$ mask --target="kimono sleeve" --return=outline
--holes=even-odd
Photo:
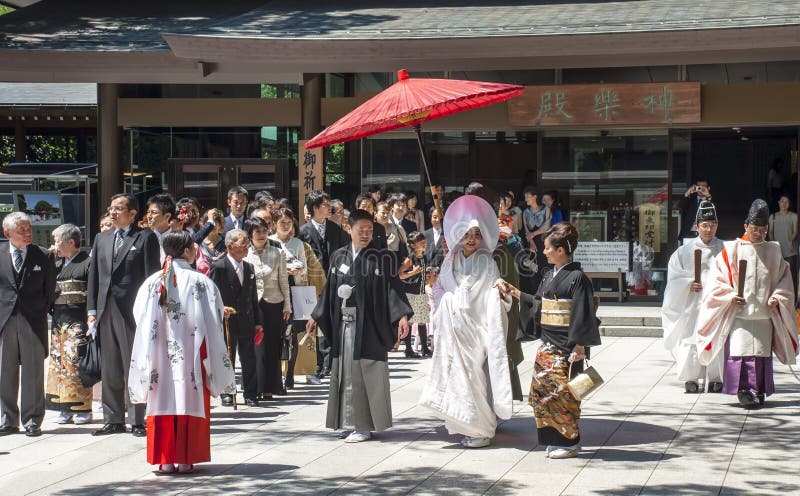
[[[568,335],[568,345],[570,348],[576,345],[581,345],[586,347],[600,345],[599,320],[596,316],[596,311],[594,301],[594,295],[592,285],[590,281],[582,272],[578,272],[579,276],[575,283],[572,298],[572,305]]]
[[[521,292],[519,304],[519,321],[517,331],[517,341],[531,341],[541,338],[540,316],[541,310],[541,296],[538,292],[534,295]]]

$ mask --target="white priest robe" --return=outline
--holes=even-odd
[[[744,238],[724,243],[723,251],[715,259],[703,292],[703,299],[696,326],[697,332],[699,358],[700,364],[709,364],[719,355],[723,355],[730,336],[729,351],[731,357],[770,357],[773,353],[783,364],[795,364],[798,348],[793,283],[788,263],[783,258],[778,242],[765,242],[754,244]],[[748,260],[743,296],[748,304],[739,307],[733,300],[738,292],[739,260]],[[778,303],[774,308],[767,305],[770,297],[775,297]]]
[[[235,391],[234,372],[223,337],[223,303],[218,288],[208,277],[194,270],[185,260],[178,259],[171,262],[172,269],[163,277],[161,271],[150,276],[142,285],[137,294],[133,310],[137,326],[129,374],[129,392],[132,403],[147,403],[147,416],[170,415],[186,415],[205,418],[203,386],[214,396]],[[168,295],[166,309],[159,302],[163,279]],[[204,361],[206,376],[202,375],[200,349],[205,341],[207,357]]]
[[[667,282],[662,307],[662,324],[664,331],[664,346],[672,355],[675,360],[678,380],[682,382],[706,379],[706,387],[711,382],[722,382],[724,355],[719,355],[712,360],[707,369],[699,363],[695,328],[702,298],[702,292],[692,292],[690,288],[694,280],[694,253],[698,248],[701,253],[701,284],[705,287],[713,260],[722,251],[723,242],[715,237],[707,245],[698,237],[688,240],[671,255],[668,266]]]
[[[511,417],[513,403],[506,344],[507,313],[511,303],[500,298],[499,292],[491,286],[501,276],[489,250],[479,249],[469,257],[464,257],[459,245],[447,255],[443,263],[440,275],[433,289],[435,305],[431,320],[436,329],[432,368],[419,403],[433,410],[442,418],[449,433],[479,438],[494,438],[498,418],[507,419]]]

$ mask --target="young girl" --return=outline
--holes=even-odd
[[[423,233],[416,231],[408,235],[409,249],[409,257],[413,266],[407,271],[400,274],[400,279],[404,282],[406,295],[415,314],[410,321],[413,325],[412,334],[421,340],[422,350],[422,356],[432,356],[427,344],[427,331],[426,327],[429,321],[429,308],[425,291],[425,276],[427,265],[424,255],[427,245],[425,237]],[[416,344],[410,347],[411,335],[407,339],[406,357],[418,357],[415,352]]]

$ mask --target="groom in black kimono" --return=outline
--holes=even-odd
[[[330,259],[327,282],[307,326],[307,332],[313,332],[316,323],[330,339],[332,364],[326,426],[332,429],[344,429],[351,432],[344,441],[353,443],[370,440],[372,431],[381,431],[391,427],[391,402],[389,385],[388,354],[398,340],[406,336],[409,330],[408,319],[413,313],[402,291],[398,289],[398,279],[391,276],[390,266],[392,257],[387,251],[368,248],[372,240],[373,225],[371,214],[362,210],[354,210],[349,219],[353,241],[334,252]]]

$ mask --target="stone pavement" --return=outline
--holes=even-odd
[[[788,367],[775,363],[777,392],[762,410],[746,411],[736,406],[735,397],[716,394],[687,395],[673,374],[673,365],[658,338],[605,337],[603,345],[594,350],[594,363],[607,383],[584,402],[582,426],[583,451],[578,459],[549,461],[537,442],[529,405],[517,402],[513,418],[502,423],[492,447],[476,450],[461,449],[458,436],[448,436],[441,423],[416,404],[431,361],[391,359],[394,428],[365,443],[348,446],[324,428],[326,386],[300,385],[289,397],[260,408],[240,407],[238,412],[219,406],[212,409],[212,463],[201,465],[194,475],[157,476],[145,460],[145,441],[127,434],[96,438],[89,435],[100,423],[89,426],[56,426],[53,412],[48,412],[43,437],[31,439],[21,434],[0,438],[0,494],[114,495],[165,494],[207,495],[280,494],[391,494],[589,495],[593,494],[726,495],[800,494],[800,476],[794,459],[800,384]],[[522,365],[523,384],[530,384],[531,356]]]

